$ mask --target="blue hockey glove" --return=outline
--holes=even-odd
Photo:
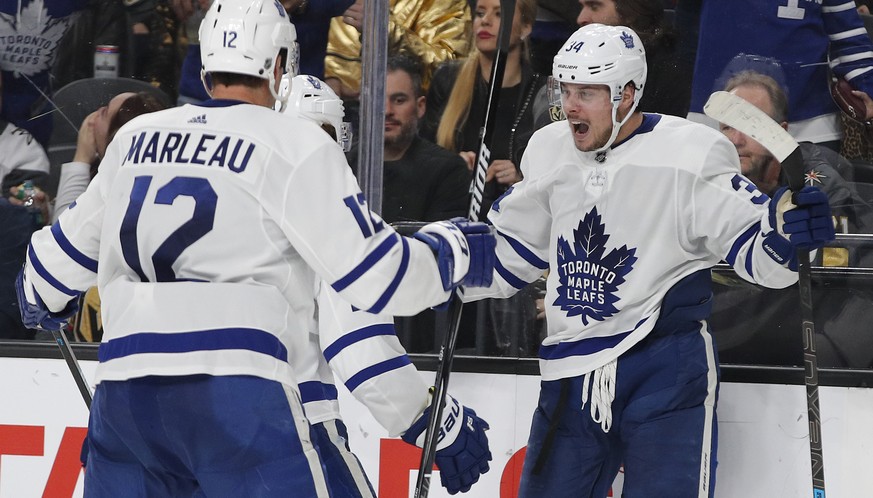
[[[472,485],[477,482],[480,476],[489,470],[489,462],[492,457],[489,449],[487,436],[485,431],[489,429],[487,422],[477,416],[474,410],[463,406],[451,396],[447,395],[436,447],[435,462],[440,471],[441,483],[450,494],[469,491]],[[423,447],[430,410],[430,405],[404,434],[401,438],[407,443]]]
[[[769,204],[769,221],[774,230],[763,240],[764,248],[772,258],[793,270],[797,270],[796,250],[801,249],[811,251],[822,247],[826,242],[835,239],[834,226],[826,194],[816,187],[806,186],[792,196],[786,187],[779,189],[774,195]]]
[[[449,291],[460,285],[472,287],[488,287],[492,282],[495,259],[495,239],[490,226],[480,222],[471,222],[461,217],[428,224],[415,233],[414,237],[427,243],[435,252],[444,290]]]
[[[34,289],[32,293],[37,303],[30,303],[27,298],[25,292],[25,285],[30,285],[24,282],[24,270],[22,269],[19,273],[15,281],[15,286],[22,322],[28,329],[60,330],[66,327],[69,320],[78,310],[78,299],[72,299],[62,311],[56,313],[49,310]]]

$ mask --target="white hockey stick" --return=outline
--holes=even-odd
[[[799,145],[790,134],[764,112],[745,100],[731,93],[720,91],[712,94],[704,107],[705,114],[741,132],[757,141],[778,159],[789,180],[789,188],[795,192],[804,187],[804,165]],[[825,486],[821,431],[821,416],[819,406],[817,359],[815,345],[815,333],[811,293],[810,261],[808,251],[798,249],[797,254],[804,356],[805,380],[809,425],[813,494],[813,498],[825,498]]]

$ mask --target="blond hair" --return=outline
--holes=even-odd
[[[460,144],[456,144],[457,131],[464,127],[468,118],[477,79],[477,75],[480,71],[481,52],[476,48],[475,43],[470,43],[471,50],[458,72],[455,82],[440,119],[436,135],[436,143],[449,150],[457,151]],[[537,6],[536,0],[518,0],[516,7],[523,25],[532,26],[536,18]],[[521,48],[523,61],[527,63],[529,56],[529,51],[526,39]]]

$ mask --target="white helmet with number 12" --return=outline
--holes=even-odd
[[[271,93],[278,101],[285,102],[287,94],[277,93],[274,72],[275,65],[279,63],[279,54],[284,48],[287,52],[282,73],[296,75],[298,60],[296,31],[282,5],[276,0],[214,0],[201,23],[199,32],[202,65],[201,76],[207,91],[210,95],[212,90],[208,75],[215,72],[231,73],[254,76],[268,81]]]

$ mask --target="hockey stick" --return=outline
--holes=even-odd
[[[780,126],[765,113],[740,97],[727,92],[714,92],[704,107],[705,114],[751,137],[772,153],[781,164],[789,180],[789,188],[795,192],[804,187],[804,168],[802,154],[796,141]],[[815,332],[811,293],[810,260],[808,251],[798,249],[798,284],[800,292],[801,315],[804,353],[805,384],[807,395],[807,407],[808,411],[813,492],[813,498],[825,498],[825,486],[821,431],[821,417],[819,405],[817,357],[815,346]]]
[[[468,220],[478,221],[484,191],[486,174],[491,155],[490,148],[496,117],[496,111],[502,86],[504,71],[509,50],[516,0],[500,0],[501,18],[497,41],[497,52],[491,67],[491,77],[484,124],[480,130],[480,143],[477,155],[477,162],[471,187],[472,193],[468,214]],[[424,498],[428,496],[440,424],[452,365],[463,305],[463,289],[459,288],[450,301],[448,313],[450,327],[441,347],[432,396],[428,421],[416,485],[415,498]]]
[[[51,332],[74,379],[77,385],[85,403],[89,410],[91,406],[92,394],[75,355],[68,341],[63,330],[52,330]]]

